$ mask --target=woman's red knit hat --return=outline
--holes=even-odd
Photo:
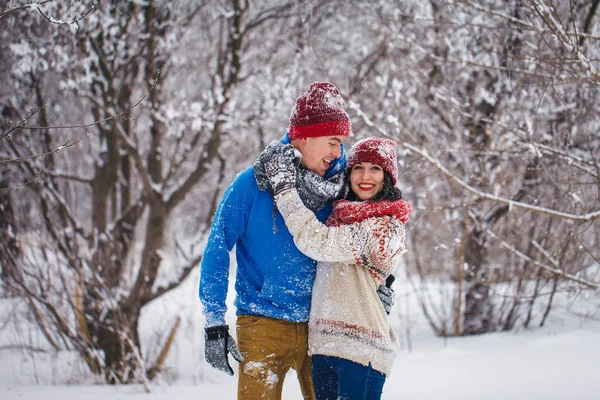
[[[356,164],[360,162],[367,162],[379,165],[391,176],[394,185],[396,184],[398,175],[397,156],[397,143],[390,139],[374,137],[370,137],[358,141],[352,146],[348,160],[348,168],[352,168]]]
[[[338,89],[332,83],[326,82],[315,82],[310,85],[309,90],[301,94],[297,99],[289,120],[290,123],[288,133],[289,139],[297,139],[327,136],[351,136],[351,125],[349,115],[344,109],[344,102]]]

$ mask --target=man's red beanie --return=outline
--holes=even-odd
[[[391,177],[394,185],[396,184],[398,175],[397,156],[397,143],[390,139],[374,137],[370,137],[358,141],[352,146],[348,160],[348,164],[347,168],[351,168],[356,164],[362,162],[367,162],[381,166]]]
[[[327,136],[351,136],[351,125],[349,115],[344,109],[344,102],[338,89],[332,83],[326,82],[315,82],[310,85],[309,90],[301,94],[297,99],[289,119],[290,123],[288,133],[290,139],[297,139]]]

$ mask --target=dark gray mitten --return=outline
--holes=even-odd
[[[233,371],[229,363],[228,354],[230,353],[236,361],[243,362],[243,357],[238,349],[234,339],[228,334],[228,325],[222,325],[213,327],[205,328],[205,359],[211,366],[228,374],[233,376]]]
[[[389,275],[386,281],[386,285],[379,285],[377,293],[382,303],[387,314],[389,315],[392,307],[394,304],[395,291],[390,287],[395,280],[395,275]]]
[[[274,150],[270,157],[264,161],[265,170],[270,183],[273,190],[273,194],[276,195],[284,191],[295,187],[296,175],[296,169],[294,161],[296,156],[293,147],[288,145],[275,144]]]

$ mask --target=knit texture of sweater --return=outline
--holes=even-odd
[[[315,282],[313,287],[309,326],[309,350],[311,355],[319,354],[343,358],[365,365],[371,364],[373,368],[388,375],[398,348],[398,339],[389,322],[388,317],[377,294],[377,289],[398,265],[400,256],[406,251],[404,245],[404,225],[398,216],[388,215],[369,217],[353,223],[336,226],[327,226],[316,219],[313,213],[304,206],[296,191],[292,189],[276,195],[277,208],[282,215],[298,249],[318,262]],[[375,208],[378,203],[371,203]]]

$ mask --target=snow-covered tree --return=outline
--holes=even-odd
[[[211,218],[225,188],[238,172],[250,165],[265,145],[284,134],[295,98],[315,80],[334,81],[349,102],[355,140],[369,135],[387,136],[399,142],[400,188],[416,209],[407,226],[407,267],[421,291],[423,309],[439,335],[465,335],[544,323],[556,291],[598,290],[598,279],[588,274],[598,262],[600,193],[598,96],[600,47],[597,1],[429,0],[307,1],[127,1],[51,1],[21,5],[11,2],[0,14],[0,70],[4,83],[0,89],[0,237],[15,241],[0,252],[3,283],[24,296],[52,348],[77,350],[92,369],[114,383],[154,377],[161,365],[142,351],[138,321],[145,305],[177,287],[198,264]],[[438,279],[455,283],[441,310],[428,303],[428,284]],[[19,259],[17,269],[6,260]]]
[[[12,283],[28,296],[39,315],[38,321],[52,346],[77,349],[93,371],[103,374],[109,382],[129,382],[140,376],[153,375],[159,366],[142,357],[138,326],[141,308],[179,285],[198,264],[202,253],[196,242],[201,242],[226,182],[248,157],[248,148],[258,151],[267,141],[283,134],[285,128],[265,134],[265,127],[272,123],[271,113],[288,82],[285,76],[265,87],[272,75],[261,66],[277,70],[286,64],[268,61],[287,43],[284,35],[264,42],[265,32],[273,32],[294,15],[294,3],[253,7],[247,2],[129,2],[114,3],[52,2],[7,13],[5,25],[26,27],[14,32],[4,31],[13,57],[11,72],[16,94],[5,98],[10,108],[21,112],[28,107],[37,107],[37,112],[14,131],[3,159],[24,178],[38,176],[40,181],[25,185],[18,198],[25,195],[34,205],[28,219],[20,221],[22,229],[43,237],[20,272],[11,276]],[[49,267],[58,278],[47,281],[39,279]]]
[[[476,334],[533,323],[542,323],[552,303],[552,294],[559,290],[597,290],[599,283],[585,272],[597,261],[597,221],[599,206],[597,159],[598,151],[598,55],[600,47],[597,24],[593,24],[597,4],[572,1],[570,5],[542,1],[507,2],[491,1],[455,1],[405,2],[405,7],[388,6],[372,16],[375,26],[385,26],[388,34],[386,61],[379,64],[379,78],[367,83],[371,86],[356,107],[374,126],[363,125],[366,130],[388,135],[405,145],[399,161],[407,165],[402,180],[407,198],[413,200],[417,210],[411,222],[409,264],[417,269],[426,281],[433,275],[456,281],[455,293],[445,293],[450,307],[436,311],[427,307],[428,294],[422,300],[435,330],[442,335]]]

